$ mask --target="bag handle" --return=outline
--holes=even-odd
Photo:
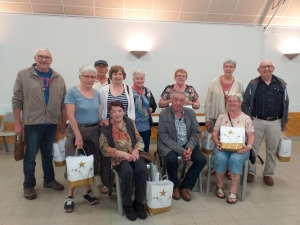
[[[77,151],[82,149],[79,149],[76,148],[76,150],[74,156],[77,156]],[[85,151],[84,148],[82,148],[83,152],[84,152],[85,156],[87,156]]]

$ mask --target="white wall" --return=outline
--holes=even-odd
[[[99,59],[108,60],[109,66],[117,64],[124,66],[127,76],[125,83],[132,84],[132,72],[137,69],[142,69],[147,73],[145,86],[150,87],[158,103],[160,94],[166,85],[174,83],[173,75],[176,69],[185,68],[189,74],[187,84],[193,85],[200,96],[201,108],[198,112],[203,112],[203,105],[208,85],[213,78],[222,74],[222,63],[225,58],[232,57],[238,60],[237,68],[234,74],[237,78],[241,79],[245,87],[250,79],[258,75],[256,69],[264,54],[276,63],[276,74],[287,79],[292,106],[291,111],[300,111],[300,105],[296,98],[299,94],[299,90],[293,80],[299,70],[299,62],[286,60],[276,48],[277,44],[273,37],[268,37],[267,45],[263,53],[263,47],[262,28],[253,26],[209,24],[186,23],[113,20],[94,18],[87,18],[48,16],[40,16],[9,14],[0,14],[0,76],[1,80],[0,89],[0,115],[11,109],[12,90],[17,72],[22,69],[30,66],[33,62],[33,56],[37,48],[46,46],[52,51],[53,59],[52,67],[63,75],[68,88],[78,84],[77,70],[84,64],[88,63],[92,64]],[[150,39],[150,48],[147,54],[139,59],[130,54],[126,44],[128,39],[135,34],[142,34]]]

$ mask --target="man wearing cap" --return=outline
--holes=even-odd
[[[58,129],[62,135],[66,130],[66,110],[64,102],[66,92],[66,88],[64,80],[62,76],[50,67],[53,59],[50,51],[46,48],[39,48],[34,57],[35,62],[31,67],[22,70],[18,73],[13,90],[12,104],[15,123],[15,134],[19,136],[25,134],[26,149],[23,164],[24,180],[23,185],[24,193],[24,197],[29,200],[33,200],[37,197],[35,189],[36,183],[35,172],[36,156],[40,148],[43,173],[43,187],[52,189],[56,191],[60,191],[64,190],[64,186],[55,180],[52,151],[54,139],[56,134],[57,124],[61,122]]]
[[[106,77],[106,75],[108,71],[108,63],[104,60],[99,60],[94,63],[94,66],[97,72],[97,77],[93,86],[96,90],[100,91],[101,88],[105,85],[110,84],[110,79]]]

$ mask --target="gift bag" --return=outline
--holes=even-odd
[[[60,167],[64,166],[66,164],[65,157],[65,147],[66,137],[64,138],[59,140],[58,142],[54,143],[53,144],[53,151],[55,166]]]
[[[169,180],[161,180],[159,181],[147,181],[146,188],[146,206],[148,210],[150,215],[158,214],[159,213],[166,212],[170,211],[173,189],[174,184]]]
[[[150,181],[159,181],[160,174],[158,170],[157,163],[156,161],[156,164],[151,163],[150,166]]]
[[[76,149],[75,156],[70,156],[66,157],[67,173],[67,175],[69,187],[73,188],[81,186],[90,185],[94,183],[94,159],[93,155],[88,156],[84,155],[77,156],[77,151]]]
[[[243,127],[231,127],[221,126],[220,131],[220,137],[221,145],[221,149],[225,151],[237,151],[242,149],[245,142],[245,128]]]
[[[277,159],[282,162],[290,162],[291,150],[291,140],[283,133],[280,140],[277,152]]]
[[[215,145],[212,138],[212,133],[208,133],[207,131],[203,132],[202,131],[201,147],[201,152],[206,153],[204,154],[209,154],[213,152],[214,145]]]

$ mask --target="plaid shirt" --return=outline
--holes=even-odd
[[[182,116],[179,120],[174,114],[174,120],[175,126],[177,133],[177,143],[181,146],[185,145],[187,142],[187,137],[186,126],[183,115],[184,113],[182,110]]]

